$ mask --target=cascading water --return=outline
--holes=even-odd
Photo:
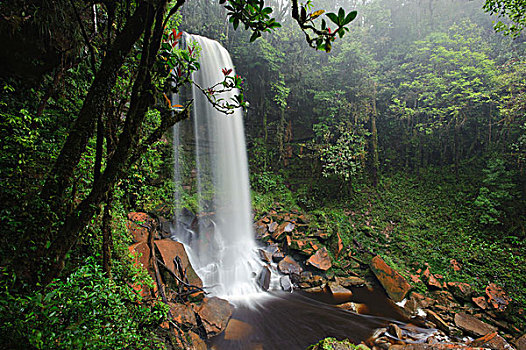
[[[197,87],[193,85],[192,92],[194,101],[193,112],[197,176],[197,186],[199,205],[202,210],[211,214],[208,220],[205,214],[200,216],[198,232],[182,240],[187,246],[191,262],[210,293],[231,300],[257,293],[258,289],[254,282],[253,273],[259,269],[261,265],[256,256],[256,245],[253,234],[246,150],[242,116],[242,111],[238,109],[232,114],[226,115],[218,111]],[[185,34],[186,43],[196,42],[201,49],[199,61],[200,69],[192,75],[194,82],[206,89],[225,79],[221,69],[234,69],[229,53],[217,42],[201,36]],[[236,89],[215,97],[228,100],[238,93]]]

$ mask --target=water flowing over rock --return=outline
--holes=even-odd
[[[207,214],[198,214],[197,221],[190,215],[176,215],[180,220],[192,225],[186,232],[175,232],[176,238],[188,246],[188,254],[192,263],[208,291],[213,295],[228,299],[232,299],[259,292],[252,273],[259,271],[262,264],[258,261],[252,223],[248,175],[248,166],[246,153],[242,110],[236,109],[233,114],[226,115],[216,110],[199,88],[192,86],[192,93],[194,101],[193,118],[193,127],[195,146],[196,177],[199,205]],[[185,34],[186,45],[197,43],[201,49],[199,59],[200,69],[193,74],[193,81],[205,90],[225,80],[225,72],[231,70],[231,74],[235,75],[229,53],[216,41],[196,35]],[[235,89],[231,91],[218,93],[214,96],[228,101],[240,92]],[[184,140],[178,140],[175,145],[184,147]],[[177,168],[174,177],[179,176]],[[181,197],[176,193],[175,198]]]

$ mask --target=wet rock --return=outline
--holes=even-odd
[[[486,294],[488,297],[488,301],[491,306],[498,311],[501,312],[505,311],[511,300],[511,299],[506,293],[503,289],[491,282],[486,288]]]
[[[388,332],[395,337],[400,340],[403,338],[403,333],[400,327],[397,325],[393,323],[391,323],[388,327]]]
[[[495,332],[496,328],[484,322],[473,316],[463,313],[456,313],[454,319],[455,325],[461,329],[469,334],[479,337],[483,336],[489,333]]]
[[[435,300],[432,299],[421,294],[416,292],[412,292],[409,298],[409,301],[414,300],[415,303],[418,308],[427,308],[435,304]]]
[[[293,290],[293,286],[289,276],[282,276],[280,279],[280,285],[283,290],[292,292]]]
[[[268,236],[267,225],[260,223],[259,223],[254,226],[255,231],[256,235],[256,239],[262,239]]]
[[[471,298],[474,292],[472,286],[466,283],[460,282],[450,282],[446,284],[448,288],[451,292],[457,299],[465,301],[469,301]]]
[[[229,321],[225,330],[224,337],[225,340],[240,340],[245,338],[249,336],[253,331],[253,327],[245,322],[233,318]]]
[[[205,330],[208,337],[216,335],[220,333],[225,329],[233,311],[233,306],[226,300],[215,297],[203,299],[202,304],[196,307],[196,313],[200,316]]]
[[[323,248],[319,249],[315,254],[308,259],[307,263],[321,270],[325,271],[332,267],[332,263],[329,255],[328,252],[324,246]]]
[[[275,232],[278,227],[278,223],[276,222],[272,222],[268,224],[268,232],[273,233]]]
[[[262,260],[267,263],[271,263],[272,261],[272,253],[269,252],[263,249],[258,249],[258,252],[261,259]]]
[[[348,299],[352,297],[352,291],[349,290],[343,287],[339,284],[336,282],[331,282],[328,282],[327,286],[333,297],[340,300],[343,299]]]
[[[517,346],[517,350],[526,350],[526,334],[524,334],[515,341],[515,345]]]
[[[256,281],[259,287],[266,291],[269,289],[271,276],[271,272],[268,266],[264,266],[257,277]]]
[[[431,293],[434,299],[436,300],[437,304],[441,305],[449,309],[459,306],[452,294],[450,292],[443,290],[437,290],[439,291],[434,291]]]
[[[279,250],[278,250],[272,254],[272,260],[276,263],[278,263],[285,258],[285,253]]]
[[[178,256],[181,262],[182,268],[186,275],[190,284],[198,287],[202,287],[203,283],[195,271],[190,263],[183,244],[177,242],[170,239],[163,239],[154,241],[155,245],[159,252],[165,265],[171,270],[178,275],[179,275],[178,269],[176,269],[175,262],[175,258]]]
[[[276,241],[281,241],[285,238],[286,234],[286,232],[290,232],[291,231],[286,231],[286,229],[290,229],[291,225],[290,227],[291,224],[293,229],[294,225],[290,223],[286,222],[278,226],[272,234],[272,239],[274,239]]]
[[[507,341],[496,332],[488,334],[473,341],[469,344],[470,346],[488,348],[494,350],[514,350]]]
[[[363,286],[366,284],[365,280],[359,277],[352,276],[346,277],[341,277],[337,276],[339,277],[335,277],[335,281],[342,286],[347,288],[352,287],[358,287]]]
[[[278,263],[278,267],[279,271],[285,274],[296,274],[300,275],[303,270],[303,269],[291,256],[287,255],[285,258]]]
[[[181,328],[185,329],[189,329],[193,328],[197,326],[197,322],[194,311],[192,307],[184,304],[174,303],[169,303],[170,311],[172,315],[173,319]]]
[[[343,309],[357,313],[359,312],[359,307],[356,303],[352,302],[345,302],[347,303],[338,304],[337,307]]]
[[[485,297],[483,296],[479,296],[481,297],[473,297],[472,299],[473,303],[479,307],[480,308],[484,310],[485,310],[488,308],[488,304]]]
[[[427,319],[437,326],[437,328],[448,334],[450,333],[450,328],[448,324],[439,315],[433,311],[428,309],[424,311],[427,313]]]
[[[207,346],[205,342],[199,337],[199,335],[192,331],[191,330],[188,334],[190,344],[186,344],[186,348],[189,350],[207,350]]]
[[[396,302],[402,301],[407,294],[411,290],[411,285],[396,271],[387,265],[379,256],[375,256],[371,262],[371,269],[378,279],[386,291],[390,298]]]
[[[302,290],[306,292],[309,293],[320,293],[325,292],[325,286],[323,285],[321,286],[312,287],[308,288]]]
[[[287,222],[283,230],[284,232],[289,233],[293,231],[295,227],[295,224],[294,224],[290,222]]]

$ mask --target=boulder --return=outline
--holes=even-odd
[[[431,310],[425,310],[425,311],[427,315],[427,319],[437,326],[437,328],[448,334],[450,333],[450,328],[448,324],[438,314]]]
[[[190,346],[190,347],[186,349],[190,350],[207,350],[207,346],[205,342],[199,337],[199,335],[192,331],[190,331],[189,333],[188,331],[188,336],[190,344],[185,344]]]
[[[332,267],[332,264],[331,259],[325,247],[323,247],[317,251],[316,252],[316,253],[307,260],[307,264],[311,265],[321,270],[325,271]]]
[[[483,336],[487,334],[495,332],[496,328],[484,322],[473,316],[463,313],[456,313],[454,319],[454,321],[457,327],[461,329],[469,334],[479,337]]]
[[[276,263],[278,263],[285,258],[285,253],[283,251],[279,250],[278,250],[272,254],[272,260]]]
[[[225,329],[233,311],[233,306],[226,300],[216,297],[204,298],[201,305],[197,306],[195,310],[201,319],[205,330],[208,337],[216,335],[220,333]]]
[[[353,293],[336,282],[328,282],[327,286],[333,297],[339,300],[344,299],[348,299],[352,297]]]
[[[258,275],[256,281],[259,287],[265,291],[269,290],[271,276],[271,272],[268,266],[264,266]]]
[[[485,297],[483,296],[479,296],[481,297],[473,297],[472,299],[473,303],[479,307],[480,308],[484,310],[485,310],[488,308],[488,304]]]
[[[292,292],[293,290],[293,286],[289,276],[282,276],[280,279],[280,285],[283,290]]]
[[[501,312],[505,311],[511,300],[511,299],[506,293],[503,289],[491,282],[486,288],[486,294],[488,297],[488,301],[491,306],[498,311]]]
[[[148,214],[140,212],[129,212],[128,217],[129,221],[126,223],[127,231],[131,234],[132,238],[135,243],[144,242],[148,240],[149,231],[154,229],[155,225],[155,219],[151,218]]]
[[[515,341],[515,345],[516,345],[518,350],[526,350],[526,334],[524,334]]]
[[[447,286],[450,292],[458,299],[463,301],[467,301],[471,300],[471,298],[474,292],[472,286],[466,283],[460,282],[449,282],[448,281]]]
[[[513,348],[509,345],[507,341],[496,332],[493,332],[474,340],[469,344],[471,346],[484,348],[488,348],[494,350],[513,350]]]
[[[258,249],[259,255],[261,259],[262,260],[267,263],[271,263],[272,261],[272,253],[269,252],[263,249]]]
[[[341,277],[337,276],[336,278],[335,276],[335,281],[342,286],[347,288],[352,287],[358,287],[363,286],[367,283],[366,282],[365,280],[359,277],[352,276],[346,277]]]
[[[278,227],[278,223],[276,222],[272,222],[268,224],[268,232],[273,233],[275,232]]]
[[[183,329],[189,329],[193,328],[197,326],[197,322],[194,311],[192,307],[184,304],[174,303],[169,303],[170,311],[174,321]]]
[[[278,263],[278,267],[279,271],[285,274],[295,274],[300,275],[303,270],[303,269],[291,256],[287,255],[285,258]]]
[[[203,283],[193,268],[190,263],[183,244],[177,242],[170,239],[163,239],[154,241],[155,245],[159,252],[165,265],[171,270],[177,274],[179,273],[176,270],[174,260],[178,256],[182,265],[183,271],[185,271],[187,277],[190,284],[198,287],[202,287]]]
[[[373,272],[380,282],[390,298],[396,302],[402,301],[410,290],[411,286],[405,279],[405,278],[396,271],[387,265],[379,256],[375,256],[371,262],[371,268]]]
[[[224,337],[225,340],[240,340],[245,338],[250,335],[253,331],[253,327],[245,322],[233,318],[229,321],[225,330]]]

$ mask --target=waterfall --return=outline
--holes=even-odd
[[[176,238],[186,244],[192,265],[211,294],[231,300],[245,297],[258,292],[253,275],[262,268],[256,254],[256,245],[253,232],[247,161],[242,111],[238,109],[232,114],[227,115],[216,110],[199,89],[193,85],[192,91],[193,105],[193,121],[198,198],[200,210],[198,229],[186,234],[176,233]],[[201,36],[185,34],[185,43],[196,42],[201,49],[199,58],[200,68],[193,76],[193,81],[203,88],[211,87],[224,79],[222,68],[234,69],[229,53],[217,42]],[[217,96],[227,100],[239,92],[235,90]],[[177,167],[179,154],[175,152]],[[179,141],[174,141],[174,145],[179,146]],[[179,176],[178,168],[174,173]]]

